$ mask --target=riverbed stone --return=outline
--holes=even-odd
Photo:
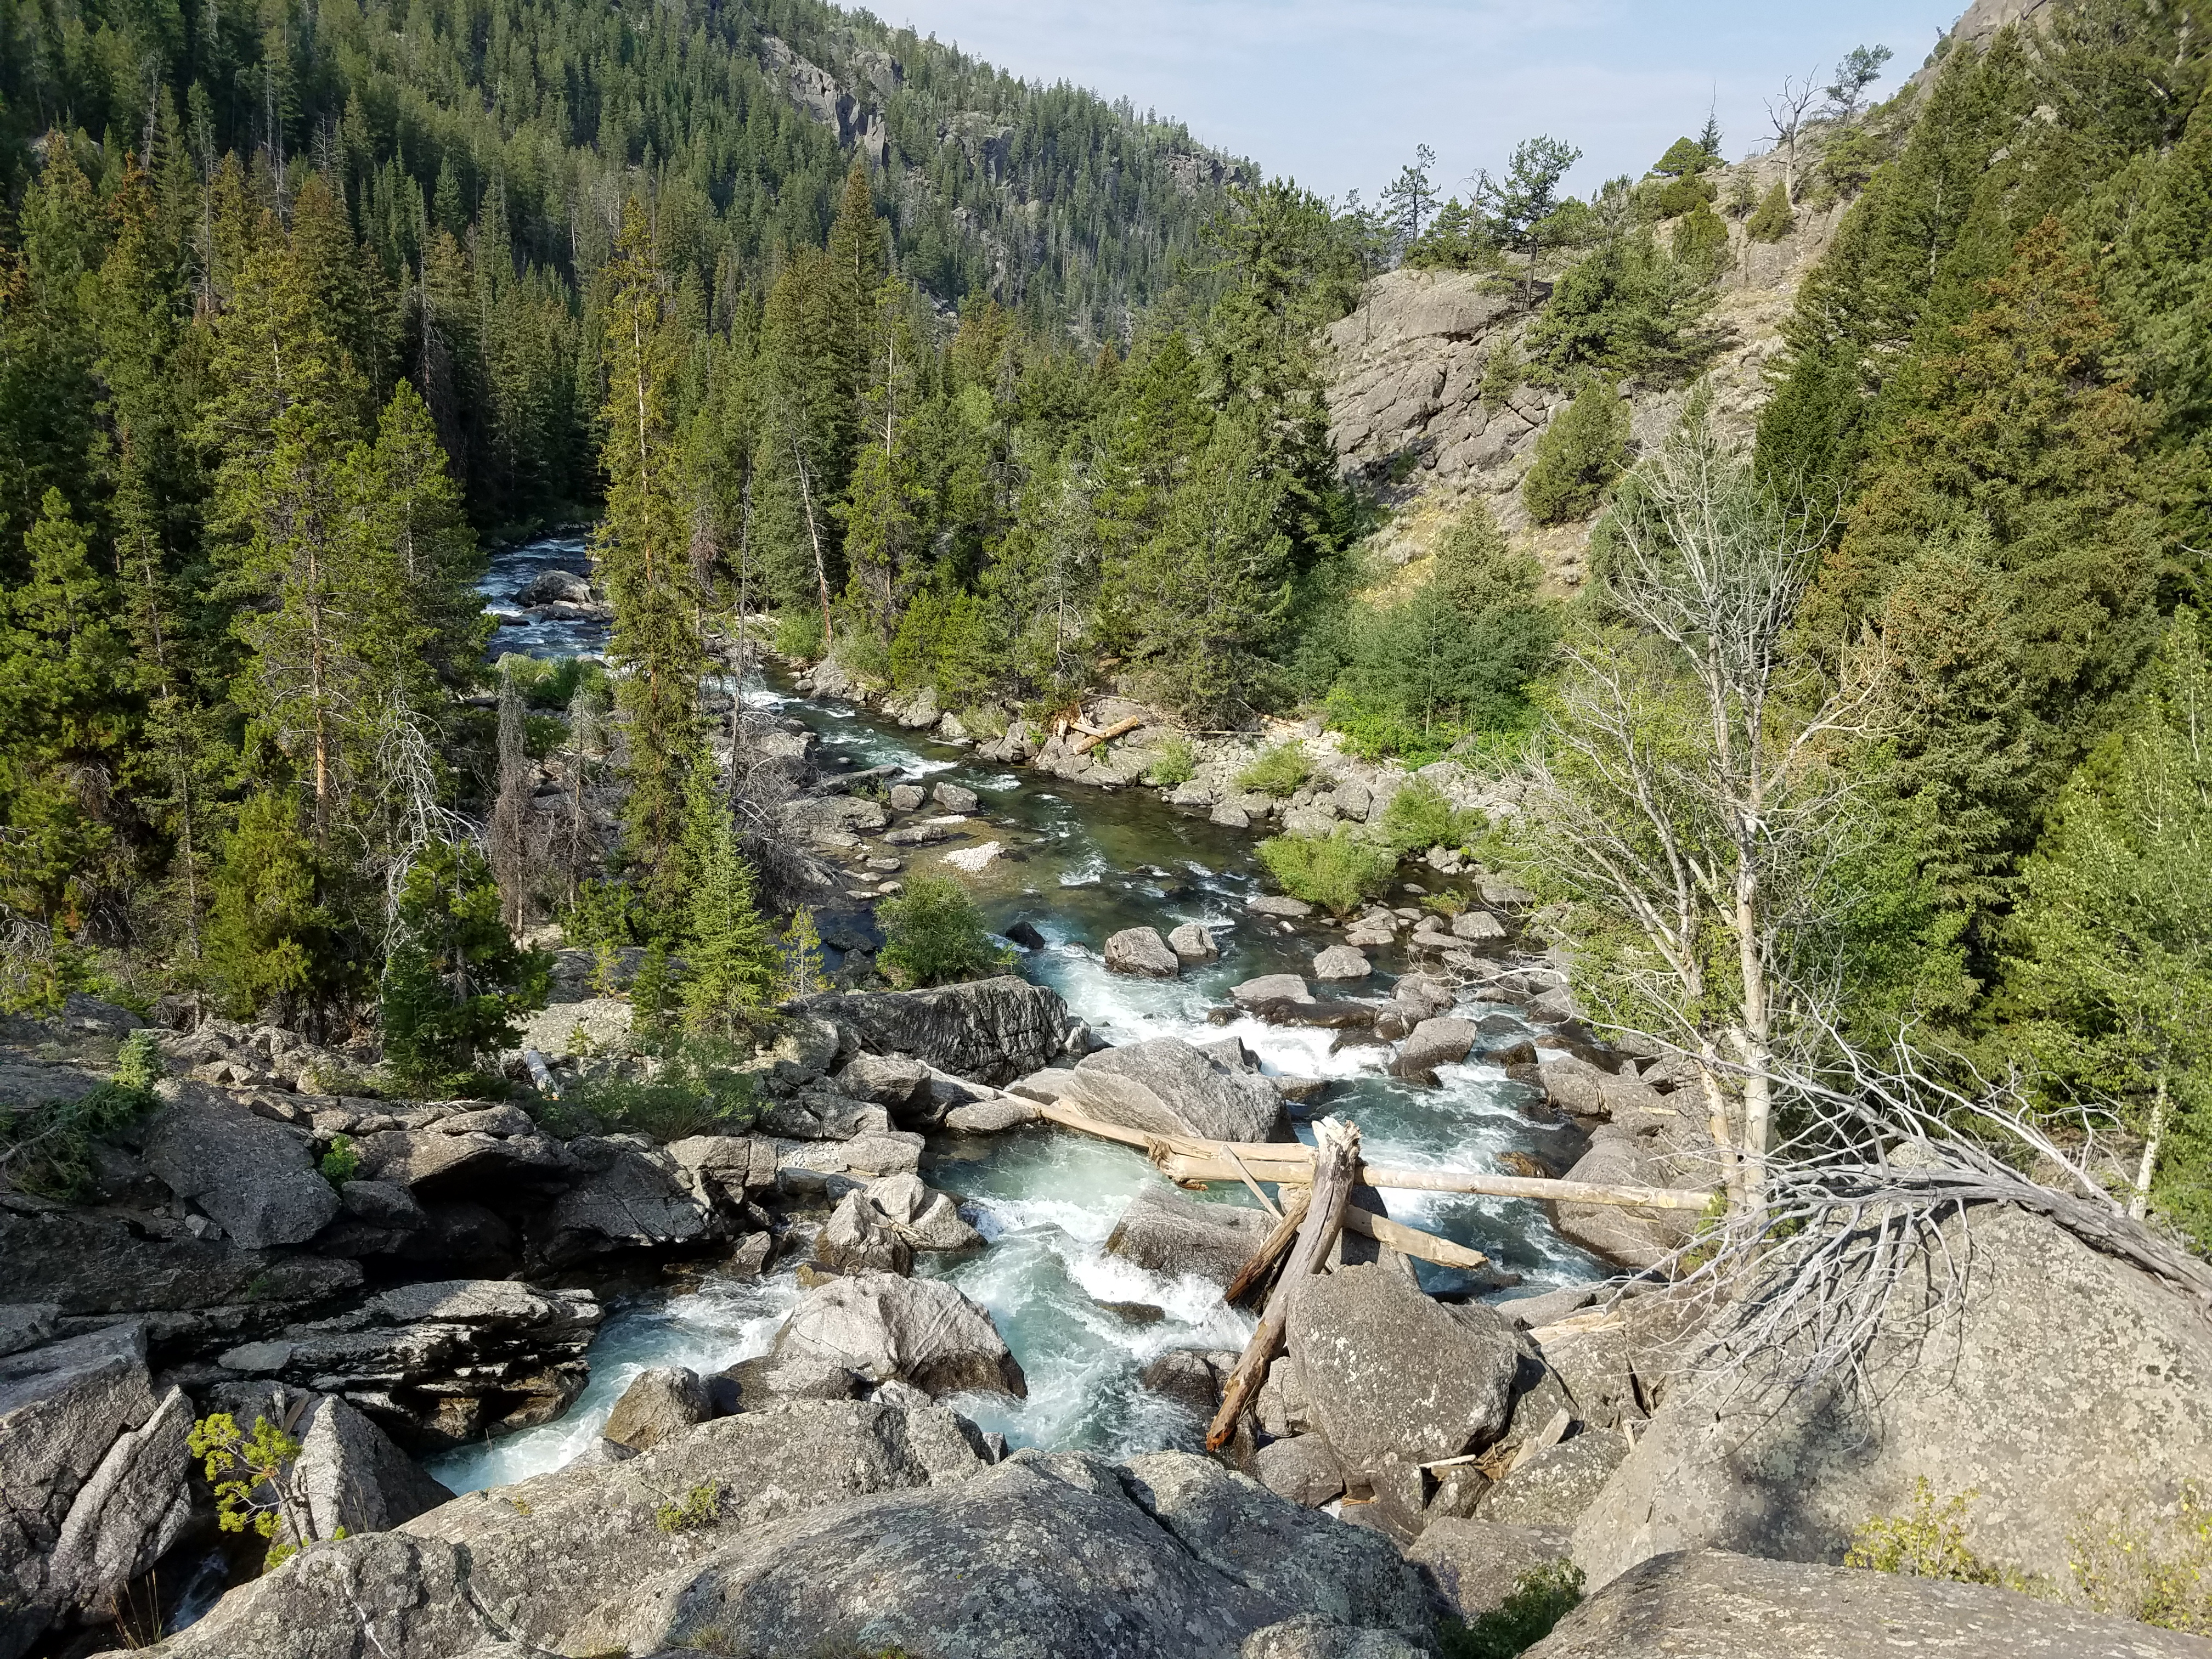
[[[949,1109],[942,1121],[942,1127],[953,1133],[987,1134],[999,1133],[1037,1119],[1036,1103],[1009,1094],[985,1101],[969,1103]]]
[[[1186,963],[1201,963],[1217,960],[1221,952],[1211,933],[1201,923],[1182,923],[1167,934],[1167,944],[1180,962]]]
[[[1462,1018],[1440,1016],[1424,1019],[1412,1030],[1401,1046],[1395,1065],[1404,1073],[1431,1070],[1437,1066],[1464,1060],[1480,1035],[1474,1021]]]
[[[601,1430],[602,1437],[642,1453],[677,1431],[708,1419],[714,1413],[707,1383],[688,1366],[648,1368],[633,1381],[616,1405]]]
[[[933,787],[933,796],[937,804],[949,812],[962,814],[974,813],[979,805],[979,797],[974,790],[946,781],[939,781]]]
[[[1509,1422],[1519,1355],[1505,1321],[1480,1304],[1449,1309],[1428,1297],[1409,1277],[1393,1269],[1372,1265],[1347,1267],[1314,1279],[1292,1307],[1287,1340],[1312,1420],[1352,1473],[1368,1476],[1390,1461],[1420,1464],[1462,1455],[1495,1440]]]
[[[919,809],[927,799],[925,791],[920,786],[907,784],[893,785],[888,792],[889,803],[892,809],[902,811],[910,811]]]
[[[387,1530],[451,1500],[454,1495],[406,1454],[365,1414],[338,1395],[318,1395],[297,1420],[292,1431],[302,1444],[292,1475],[297,1494],[319,1539],[333,1539],[342,1527],[349,1535]]]
[[[1276,1139],[1285,1127],[1280,1099],[1261,1077],[1227,1069],[1181,1038],[1162,1036],[1086,1055],[1077,1066],[1068,1098],[1080,1109],[1109,1113],[1104,1121],[1130,1127],[1237,1141]],[[1158,1110],[1126,1088],[1103,1093],[1095,1085],[1102,1076],[1139,1087],[1158,1103]]]
[[[1314,906],[1308,902],[1282,895],[1260,895],[1247,900],[1246,908],[1252,913],[1285,919],[1297,919],[1308,916],[1313,913]]]
[[[912,1269],[912,1246],[887,1224],[887,1220],[869,1200],[862,1188],[847,1192],[816,1237],[814,1260],[820,1267],[836,1273],[883,1273],[903,1275]]]
[[[1233,801],[1224,801],[1213,805],[1209,813],[1209,821],[1218,826],[1237,829],[1245,829],[1249,827],[1252,819],[1243,808]]]
[[[979,874],[999,857],[1003,845],[994,839],[980,844],[946,854],[943,857],[944,864],[967,875]]]
[[[1341,1464],[1324,1437],[1318,1435],[1302,1435],[1271,1442],[1255,1455],[1252,1474],[1273,1492],[1307,1508],[1317,1508],[1344,1494],[1346,1485]]]
[[[1303,1002],[1311,1000],[1307,981],[1297,975],[1275,974],[1258,976],[1231,988],[1230,996],[1233,1001],[1243,1006],[1252,1007],[1282,1001]]]
[[[905,1055],[960,1076],[1000,1085],[1048,1065],[1062,1053],[1070,1022],[1066,1005],[1056,992],[1009,975],[955,985],[908,992],[830,994],[806,1000],[806,1010],[851,1030],[861,1048],[873,1054]]]
[[[1364,980],[1370,975],[1373,968],[1368,958],[1360,951],[1347,945],[1334,945],[1323,950],[1315,957],[1312,966],[1313,977],[1317,981],[1346,982]]]
[[[1194,1276],[1225,1287],[1249,1259],[1269,1230],[1269,1218],[1255,1208],[1197,1198],[1164,1187],[1147,1186],[1129,1200],[1108,1241],[1107,1250],[1168,1279]]]
[[[896,1109],[913,1101],[927,1086],[930,1071],[926,1064],[911,1059],[862,1053],[851,1059],[834,1079],[841,1094]]]
[[[985,1310],[946,1281],[910,1279],[884,1273],[866,1273],[817,1287],[805,1293],[778,1334],[773,1353],[779,1361],[812,1359],[841,1365],[874,1382],[895,1377],[935,1395],[972,1389],[1026,1397],[1026,1381]]]
[[[1468,909],[1452,918],[1451,933],[1456,939],[1480,943],[1504,939],[1508,931],[1502,921],[1492,913],[1480,909]]]
[[[1173,978],[1180,974],[1181,962],[1177,953],[1150,927],[1137,927],[1119,931],[1107,939],[1103,955],[1108,971],[1141,977]]]
[[[1221,1380],[1201,1351],[1188,1349],[1171,1349],[1153,1358],[1141,1370],[1139,1380],[1144,1388],[1178,1402],[1200,1419],[1210,1419],[1218,1402]]]

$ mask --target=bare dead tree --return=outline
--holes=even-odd
[[[497,786],[488,837],[488,849],[494,878],[500,890],[503,918],[510,931],[520,931],[526,921],[528,884],[526,830],[533,776],[526,750],[525,710],[517,677],[511,665],[501,665],[496,746]]]
[[[1810,108],[1817,96],[1820,71],[1817,64],[1801,80],[1786,76],[1778,93],[1764,101],[1777,146],[1784,158],[1785,193],[1791,203],[1796,201],[1797,145]]]
[[[1625,1026],[1650,1030],[1697,1061],[1721,1177],[1737,1208],[1760,1205],[1775,1110],[1768,1079],[1835,980],[1830,934],[1820,923],[1832,872],[1851,845],[1850,779],[1830,760],[1838,741],[1860,730],[1873,699],[1874,678],[1863,672],[1826,693],[1786,659],[1786,640],[1829,525],[1779,500],[1753,476],[1748,455],[1715,435],[1696,399],[1676,432],[1630,476],[1613,516],[1614,556],[1607,596],[1631,625],[1571,642],[1565,677],[1524,771],[1524,848],[1548,889],[1563,897],[1563,929],[1601,974],[1597,997]]]

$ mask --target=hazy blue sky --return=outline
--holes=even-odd
[[[1764,0],[875,0],[871,9],[1032,80],[1070,80],[1187,122],[1197,137],[1334,197],[1357,187],[1370,199],[1425,141],[1438,153],[1434,177],[1448,194],[1478,167],[1498,169],[1516,140],[1541,131],[1568,140],[1585,153],[1571,184],[1580,191],[1618,173],[1640,173],[1716,103],[1731,161],[1754,147],[1765,132],[1762,100],[1788,75],[1802,76],[1859,44],[1887,44],[1896,54],[1880,90],[1889,90],[1920,64],[1965,0],[1821,0],[1790,5]]]

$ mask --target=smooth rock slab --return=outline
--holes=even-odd
[[[168,1103],[148,1130],[145,1155],[148,1165],[178,1196],[194,1202],[242,1248],[257,1249],[305,1243],[336,1218],[341,1209],[337,1193],[320,1175],[302,1134],[263,1118],[206,1085],[172,1080],[159,1085]]]
[[[1172,979],[1180,974],[1181,959],[1155,929],[1146,926],[1118,931],[1106,940],[1103,951],[1104,964],[1109,971],[1134,976]]]
[[[1522,1659],[1626,1659],[1626,1656],[1676,1654],[1713,1659],[2208,1659],[2212,1642],[1991,1587],[1844,1568],[1778,1561],[1709,1551],[1665,1554],[1646,1560],[1584,1601]]]
[[[1182,923],[1167,934],[1167,944],[1181,963],[1209,963],[1218,958],[1220,951],[1211,933],[1200,923]]]
[[[815,1361],[840,1365],[874,1382],[896,1378],[934,1395],[974,1389],[1026,1398],[1026,1380],[985,1310],[945,1280],[912,1280],[881,1272],[839,1279],[806,1292],[792,1312],[776,1339],[774,1354],[778,1362]]]
[[[1369,959],[1360,951],[1347,945],[1335,945],[1316,954],[1312,965],[1313,978],[1324,981],[1354,981],[1367,978],[1373,970]]]

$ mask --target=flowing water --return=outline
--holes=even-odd
[[[1265,972],[1307,972],[1313,952],[1334,939],[1250,915],[1243,903],[1261,888],[1252,840],[1135,789],[1106,792],[975,762],[971,752],[918,736],[847,703],[797,696],[783,683],[755,678],[740,689],[747,701],[808,726],[827,766],[900,766],[910,778],[952,781],[978,793],[986,835],[1008,849],[971,883],[994,928],[1029,921],[1046,945],[1017,956],[1017,971],[1055,990],[1110,1043],[1173,1035],[1200,1042],[1236,1035],[1270,1074],[1328,1079],[1328,1092],[1310,1109],[1352,1117],[1377,1164],[1493,1170],[1502,1152],[1571,1153],[1573,1131],[1534,1121],[1520,1109],[1527,1092],[1480,1055],[1440,1069],[1434,1090],[1387,1077],[1387,1046],[1334,1046],[1334,1032],[1237,1019],[1214,1024],[1230,986]],[[1196,1443],[1201,1425],[1136,1383],[1144,1364],[1167,1348],[1241,1348],[1251,1323],[1200,1280],[1165,1281],[1105,1252],[1105,1241],[1131,1195],[1162,1180],[1135,1152],[1041,1126],[987,1139],[945,1137],[925,1154],[924,1178],[955,1195],[989,1244],[964,1260],[924,1259],[918,1271],[945,1276],[988,1310],[1029,1378],[1028,1400],[966,1396],[958,1407],[1016,1444],[1081,1447],[1118,1454]],[[712,1278],[684,1294],[617,1304],[592,1348],[592,1384],[560,1421],[446,1458],[436,1472],[456,1490],[504,1483],[560,1465],[588,1447],[613,1402],[641,1368],[680,1363],[707,1371],[764,1352],[797,1289],[788,1272],[751,1285]],[[1534,1204],[1450,1194],[1384,1193],[1391,1215],[1479,1249],[1522,1279],[1516,1296],[1601,1275],[1600,1263],[1559,1237]],[[1212,929],[1223,957],[1170,981],[1107,974],[1099,951],[1110,933],[1139,924],[1165,931],[1188,921]],[[489,610],[520,616],[513,597],[546,568],[584,568],[582,540],[551,539],[501,554],[483,586]],[[604,624],[532,621],[501,629],[493,648],[551,657],[600,648]],[[1407,964],[1388,948],[1369,952],[1377,973],[1356,995],[1379,994]],[[1510,1042],[1522,1030],[1510,1007],[1468,1002],[1457,1012],[1501,1015],[1495,1042]],[[1437,1291],[1478,1290],[1462,1274],[1422,1265],[1422,1280]],[[947,848],[899,849],[911,872],[932,868]],[[1249,1204],[1248,1194],[1215,1190],[1218,1201]]]

